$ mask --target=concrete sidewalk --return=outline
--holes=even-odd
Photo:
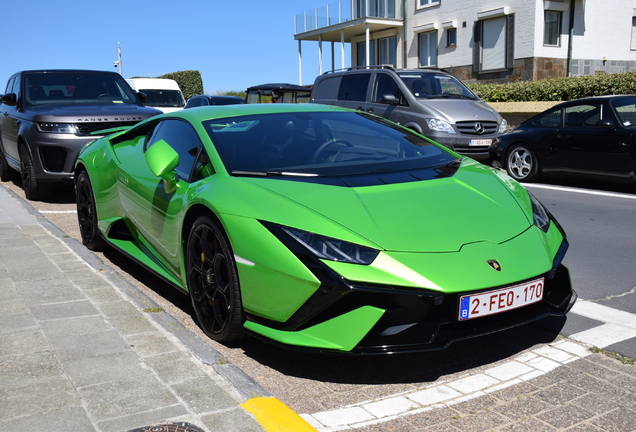
[[[162,429],[176,432],[203,431],[295,431],[314,430],[307,423],[197,337],[183,327],[138,290],[105,265],[75,240],[71,239],[5,188],[0,188],[0,431],[25,431],[133,431],[151,430],[149,426],[170,425]]]

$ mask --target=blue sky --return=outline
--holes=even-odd
[[[250,86],[270,82],[298,83],[298,43],[294,38],[294,15],[329,4],[335,0],[238,0],[226,1],[214,0],[150,1],[23,0],[2,2],[2,22],[3,46],[0,64],[0,93],[4,92],[4,87],[9,76],[20,69],[75,68],[118,71],[112,64],[117,58],[117,45],[121,42],[123,77],[142,76],[152,77],[181,70],[197,70],[201,72],[206,93],[212,94],[229,90],[240,91]],[[311,84],[318,73],[318,42],[303,42],[303,84]],[[324,68],[330,68],[330,44],[323,44]],[[340,67],[340,51],[336,49],[336,68]]]

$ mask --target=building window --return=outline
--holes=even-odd
[[[447,40],[447,42],[446,46],[449,47],[456,47],[457,45],[457,29],[455,28],[450,28],[446,30]]]
[[[379,39],[378,42],[378,56],[380,65],[391,65],[395,67],[397,66],[397,60],[396,56],[397,46],[397,38],[395,36],[387,38]]]
[[[369,64],[366,63],[366,42],[361,42],[357,44],[357,66],[365,66],[376,65],[375,56],[375,41],[371,39],[369,46]]]
[[[441,0],[418,0],[418,8],[421,8],[440,4]]]
[[[632,17],[632,25],[631,44],[631,50],[636,50],[636,17]]]
[[[544,17],[544,45],[549,46],[560,46],[561,20],[562,13],[559,11],[550,11],[546,10]]]
[[[418,37],[419,45],[419,59],[420,67],[429,66],[433,66],[437,65],[437,30],[432,32],[420,33]]]
[[[514,14],[477,21],[475,24],[474,33],[473,72],[493,71],[512,68],[514,56]]]

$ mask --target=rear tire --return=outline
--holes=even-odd
[[[232,342],[243,336],[243,324],[245,320],[235,260],[225,233],[210,217],[202,216],[196,219],[190,231],[186,245],[186,254],[187,284],[196,317],[203,331],[211,338],[222,343]]]
[[[513,144],[507,154],[505,161],[505,168],[509,176],[520,182],[531,182],[540,178],[542,173],[535,152],[528,146],[519,142],[518,144]]]
[[[98,251],[103,249],[105,243],[98,229],[98,222],[97,211],[92,186],[90,180],[86,171],[81,171],[77,178],[76,185],[77,192],[76,197],[77,213],[78,221],[82,242],[87,248],[94,251]]]

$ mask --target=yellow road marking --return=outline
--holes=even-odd
[[[316,432],[316,430],[300,416],[276,398],[270,397],[253,398],[241,405],[246,410],[254,415],[256,419],[267,432]]]

